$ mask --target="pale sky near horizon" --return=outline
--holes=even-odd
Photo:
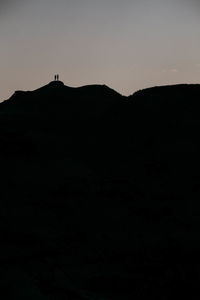
[[[129,95],[138,90],[152,86],[182,83],[200,83],[200,37],[199,33],[200,25],[200,1],[195,0],[51,0],[0,0],[0,101],[9,98],[15,90],[33,90],[53,80],[54,74],[60,73],[60,79],[68,86],[80,86],[90,84],[105,84],[124,95]]]

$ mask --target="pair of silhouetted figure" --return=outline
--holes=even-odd
[[[59,81],[59,75],[58,74],[54,76],[55,81]]]

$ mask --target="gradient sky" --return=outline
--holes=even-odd
[[[8,98],[16,90],[33,90],[53,80],[54,74],[60,73],[60,79],[68,86],[78,86],[96,83],[105,84],[125,95],[131,94],[137,90],[152,86],[159,85],[182,83],[200,83],[200,0],[194,0],[49,0],[0,0],[0,101]]]

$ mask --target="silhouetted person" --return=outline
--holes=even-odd
[[[57,73],[55,76],[54,74],[54,79],[55,81],[59,81],[59,75]]]

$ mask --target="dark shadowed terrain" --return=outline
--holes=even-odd
[[[184,85],[157,87],[137,92],[129,97],[124,97],[106,86],[95,85],[78,88],[71,88],[58,81],[31,92],[18,91],[8,100],[0,104],[0,161],[1,171],[0,194],[0,242],[0,287],[1,299],[68,300],[168,299],[185,296],[190,299],[198,299],[200,274],[200,85]]]

